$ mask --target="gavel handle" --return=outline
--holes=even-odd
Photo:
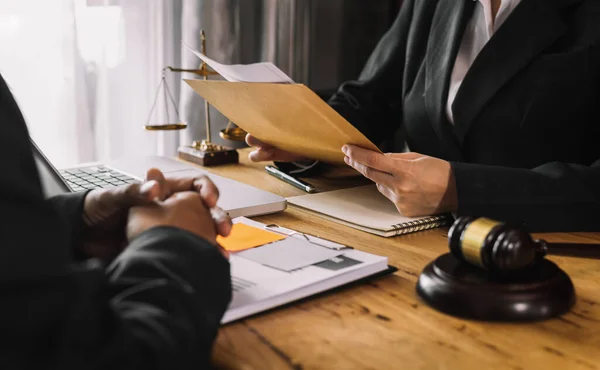
[[[547,253],[550,255],[554,255],[575,257],[595,259],[600,259],[600,244],[571,243],[547,243]]]

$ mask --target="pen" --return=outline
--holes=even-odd
[[[268,164],[265,168],[266,172],[275,177],[287,183],[308,193],[313,193],[317,190],[313,186],[307,183],[293,177],[283,172],[277,168]]]

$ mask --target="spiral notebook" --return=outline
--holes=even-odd
[[[360,230],[385,237],[389,237],[406,234],[447,225],[451,222],[451,215],[430,216],[411,218],[402,216],[393,204],[378,191],[375,184],[353,188],[288,198],[288,203],[302,210],[326,219]]]

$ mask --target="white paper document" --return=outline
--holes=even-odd
[[[299,269],[288,271],[273,268],[266,265],[233,253],[230,258],[233,293],[233,298],[222,320],[223,324],[227,323],[310,296],[389,270],[387,257],[379,256],[347,248],[339,251],[335,251],[336,256],[330,258],[326,255],[322,261]],[[245,218],[239,218],[235,222],[243,222],[253,226],[265,228],[265,225]],[[276,243],[272,243],[273,249]]]
[[[289,237],[288,238],[278,241],[256,248],[249,249],[235,254],[236,255],[282,271],[292,271],[301,268],[339,256],[343,251],[326,248],[322,246],[314,244],[303,238]]]
[[[186,43],[182,42],[183,45],[203,61],[226,80],[232,82],[272,83],[294,83],[294,81],[276,66],[272,63],[268,62],[264,62],[245,65],[227,65],[219,63],[187,45]]]

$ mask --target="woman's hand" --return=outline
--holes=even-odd
[[[295,162],[308,160],[306,157],[281,150],[268,144],[262,142],[250,134],[247,134],[246,139],[246,143],[250,146],[256,149],[249,154],[249,159],[254,162],[270,161],[291,162]]]
[[[455,181],[449,162],[417,153],[390,153],[384,154],[350,145],[345,145],[342,150],[346,156],[345,162],[376,183],[379,191],[394,203],[401,214],[408,217],[424,216],[456,211],[458,204]]]

